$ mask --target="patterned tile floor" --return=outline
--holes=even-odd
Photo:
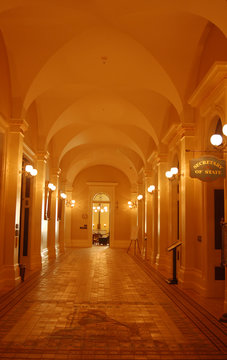
[[[0,309],[0,359],[94,359],[98,360],[117,359],[139,360],[152,359],[174,360],[181,359],[211,359],[216,360],[227,359],[227,343],[226,326],[220,323],[214,318],[204,317],[202,326],[197,320],[199,316],[190,309],[183,298],[180,305],[174,299],[178,299],[180,293],[174,293],[174,287],[162,283],[159,287],[158,277],[147,272],[123,250],[117,250],[104,247],[95,247],[88,249],[71,249],[52,266],[40,275],[25,281],[15,292],[7,297],[0,298],[3,305]],[[4,307],[8,301],[12,303],[9,307]]]

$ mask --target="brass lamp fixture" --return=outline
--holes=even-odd
[[[33,168],[33,166],[28,164],[28,165],[25,166],[24,173],[26,176],[32,176],[32,177],[36,176],[38,172],[37,169]]]
[[[67,195],[65,193],[61,192],[60,195],[60,196],[64,201],[67,197]]]
[[[168,171],[166,171],[165,175],[169,180],[173,180],[179,177],[180,176],[179,171],[177,167],[173,167]]]
[[[74,208],[75,204],[75,200],[71,199],[72,200],[66,200],[65,205],[68,207]]]
[[[150,185],[147,190],[150,194],[153,194],[155,190],[155,185]]]
[[[128,205],[130,209],[136,208],[137,206],[137,202],[129,201],[128,200]],[[143,195],[141,194],[140,193],[137,197],[138,202],[139,201],[143,199]]]
[[[48,182],[46,183],[45,194],[45,204],[44,219],[46,220],[50,220],[51,214],[51,201],[52,191],[53,193],[56,189],[56,186],[52,183]]]
[[[137,206],[136,202],[128,201],[128,205],[130,209],[136,208]]]
[[[227,124],[225,124],[222,128],[222,124],[221,119],[219,119],[216,126],[215,133],[210,137],[210,141],[212,145],[213,145],[215,149],[220,150],[221,150],[226,147],[226,140],[227,139],[223,138],[223,134],[226,138],[227,134]]]

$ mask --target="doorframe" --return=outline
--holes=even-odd
[[[109,197],[110,201],[109,200],[110,208],[109,220],[110,222],[110,247],[114,247],[114,241],[115,243],[114,235],[115,213],[115,189],[118,184],[119,183],[113,182],[88,182],[85,184],[87,184],[89,188],[88,195],[88,210],[89,208],[88,215],[88,240],[91,247],[92,245],[92,212],[93,200],[94,196],[98,193],[104,193]]]

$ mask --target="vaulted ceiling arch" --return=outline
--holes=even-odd
[[[45,64],[34,79],[27,93],[24,103],[25,110],[39,96],[50,88],[62,84],[72,82],[79,83],[96,84],[97,89],[134,89],[136,88],[152,90],[166,97],[175,107],[180,114],[182,110],[182,103],[176,88],[167,73],[149,51],[128,35],[109,27],[96,26],[88,29],[71,40],[55,53]]]
[[[67,152],[76,147],[85,144],[93,144],[94,146],[99,145],[105,145],[107,148],[109,145],[113,145],[121,147],[126,147],[138,154],[144,164],[146,161],[145,156],[137,144],[128,136],[124,133],[116,129],[104,126],[93,126],[81,132],[70,140],[67,144],[63,149],[59,158],[59,163],[63,157]]]

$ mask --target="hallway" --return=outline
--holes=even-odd
[[[170,286],[166,284],[159,274],[142,266],[123,250],[103,247],[95,247],[84,249],[70,249],[47,268],[38,275],[31,276],[8,294],[0,298],[0,359],[117,359],[211,359],[215,360],[227,358],[227,347],[226,326],[218,321],[199,305],[194,307],[195,303],[179,292],[176,286]]]

